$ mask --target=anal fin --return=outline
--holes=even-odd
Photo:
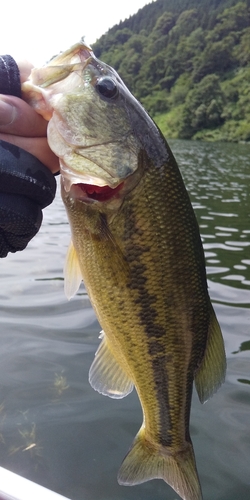
[[[206,350],[201,364],[195,376],[195,384],[199,398],[202,403],[206,402],[218,389],[225,379],[226,365],[226,360],[224,343],[220,327],[213,308],[211,304],[211,313]]]
[[[94,389],[100,393],[115,399],[120,399],[128,395],[133,389],[133,383],[123,368],[115,358],[108,344],[108,341],[103,331],[101,334],[102,341],[96,353],[95,358],[90,368],[89,375],[89,382]]]

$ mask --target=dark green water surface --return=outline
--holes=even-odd
[[[112,400],[99,395],[88,385],[88,371],[98,344],[99,327],[83,285],[75,298],[68,302],[63,293],[63,265],[69,238],[69,228],[59,193],[54,204],[45,210],[43,228],[25,251],[0,260],[1,287],[0,292],[0,465],[26,477],[75,500],[176,500],[178,495],[162,481],[153,481],[131,488],[119,486],[116,477],[119,466],[141,424],[142,415],[135,391],[124,400]],[[214,397],[204,405],[200,404],[195,393],[192,402],[191,431],[201,483],[205,500],[250,500],[250,145],[212,144],[172,141],[171,145],[178,161],[198,219],[205,251],[210,294],[221,325],[225,342],[228,364],[226,382]]]

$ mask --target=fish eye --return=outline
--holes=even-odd
[[[113,98],[117,96],[118,94],[118,90],[117,86],[115,82],[112,78],[106,77],[102,77],[97,81],[95,86],[99,94],[104,97],[109,98]]]

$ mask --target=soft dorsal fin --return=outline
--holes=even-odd
[[[202,403],[206,402],[218,389],[225,379],[226,365],[226,358],[223,338],[219,324],[212,306],[211,307],[210,323],[209,326],[208,337],[206,349],[204,357],[195,377],[195,384],[199,398]]]
[[[78,290],[81,283],[82,277],[80,267],[75,248],[72,241],[71,241],[67,252],[65,261],[64,270],[64,289],[66,297],[70,300],[74,296]]]

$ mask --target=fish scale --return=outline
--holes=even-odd
[[[178,442],[185,442],[185,428],[178,435],[174,429],[175,421],[179,428],[178,417],[185,407],[186,393],[190,394],[191,379],[184,391],[187,382],[180,384],[180,377],[187,378],[187,369],[189,365],[193,334],[191,330],[192,317],[190,318],[189,337],[185,337],[187,333],[187,316],[182,319],[184,307],[193,311],[193,302],[204,300],[203,309],[199,308],[199,331],[201,339],[196,339],[196,369],[202,357],[206,345],[208,318],[204,321],[208,300],[203,288],[197,292],[197,282],[194,286],[195,294],[189,284],[199,279],[193,244],[188,243],[195,233],[196,224],[194,220],[194,231],[189,230],[190,223],[185,223],[190,211],[189,199],[184,191],[187,207],[176,216],[176,210],[173,206],[173,198],[178,203],[177,190],[171,177],[165,187],[161,180],[156,186],[153,168],[147,168],[143,183],[144,188],[138,197],[136,188],[124,202],[122,208],[109,225],[107,217],[108,230],[112,235],[112,240],[107,238],[106,231],[102,232],[101,225],[94,222],[93,234],[96,234],[96,225],[100,226],[100,238],[93,238],[88,225],[88,234],[84,230],[86,217],[80,204],[79,209],[69,213],[73,234],[78,235],[75,242],[84,281],[101,324],[112,345],[117,345],[115,356],[119,363],[119,353],[123,352],[129,361],[131,377],[139,395],[145,415],[145,428],[149,427],[150,436],[157,442],[161,435],[161,443],[170,441],[169,435],[173,434]],[[172,237],[163,221],[168,216],[168,226],[175,224],[178,234],[184,234],[185,256],[180,270],[176,273],[177,254],[183,251],[183,238]],[[113,246],[118,248],[129,268],[125,289],[119,285],[124,280],[120,273],[120,261],[116,262]],[[148,389],[149,383],[156,392],[157,398],[148,413],[151,395]],[[160,219],[156,220],[155,215],[162,206],[162,197],[166,202],[166,195],[168,200]],[[156,195],[150,203],[150,213],[148,209],[148,193],[152,193],[152,187]],[[117,301],[121,296],[123,301],[123,308],[117,308]],[[173,220],[169,216],[168,202],[173,209]],[[201,345],[197,364],[197,340]],[[120,320],[121,315],[126,318],[121,327]],[[171,352],[171,363],[165,362]],[[143,360],[138,368],[138,358]],[[187,366],[184,373],[183,366],[184,361]],[[140,355],[143,347],[145,355]],[[64,201],[67,207],[67,200],[64,195]],[[170,166],[166,165],[163,169],[167,170]],[[183,197],[180,204],[185,205]],[[179,375],[177,363],[181,368]],[[184,302],[181,297],[183,288]],[[187,412],[191,408],[188,403]],[[188,286],[188,296],[185,290]],[[168,399],[173,399],[172,405]],[[189,421],[189,414],[185,420]],[[176,185],[179,178],[177,174]],[[186,349],[182,350],[185,343]],[[194,365],[190,369],[194,371]],[[152,245],[153,236],[155,240]],[[169,430],[168,421],[171,426]]]
[[[183,452],[190,448],[189,423],[193,376],[201,361],[205,350],[209,320],[209,300],[205,286],[205,278],[200,276],[200,241],[197,249],[197,227],[186,192],[183,189],[182,198],[176,196],[180,179],[178,172],[169,172],[169,165],[164,165],[161,170],[166,171],[166,185],[162,174],[156,183],[154,168],[149,160],[144,158],[150,165],[144,175],[143,188],[139,186],[139,197],[136,188],[124,201],[122,207],[116,215],[106,219],[107,229],[102,231],[102,224],[98,220],[101,214],[97,211],[97,220],[89,219],[87,234],[84,230],[87,216],[80,201],[75,211],[70,210],[69,215],[73,239],[78,256],[84,282],[99,320],[109,341],[110,348],[118,364],[122,366],[136,388],[143,409],[144,419],[144,440],[157,448],[164,448],[164,453]],[[99,238],[96,237],[96,227],[100,227]],[[67,197],[62,197],[67,208]],[[95,223],[91,232],[91,220]],[[119,297],[123,305],[118,307]],[[124,267],[121,263],[121,255],[124,260]],[[175,234],[171,229],[174,224]],[[160,206],[162,211],[158,217]]]
[[[184,500],[201,500],[202,496],[189,429],[190,409],[194,380],[201,403],[205,402],[218,388],[224,379],[226,367],[224,345],[220,329],[208,295],[204,256],[197,222],[177,164],[168,145],[159,130],[143,108],[130,93],[114,70],[96,58],[91,50],[82,42],[50,61],[46,67],[32,70],[31,80],[23,85],[23,96],[45,117],[50,116],[48,138],[50,146],[60,160],[62,196],[68,215],[72,237],[65,268],[65,289],[69,297],[76,292],[82,277],[102,330],[100,344],[90,369],[89,378],[92,387],[100,393],[113,398],[121,398],[130,393],[135,386],[143,410],[143,422],[118,472],[118,482],[123,485],[133,485],[157,478],[165,480]]]

